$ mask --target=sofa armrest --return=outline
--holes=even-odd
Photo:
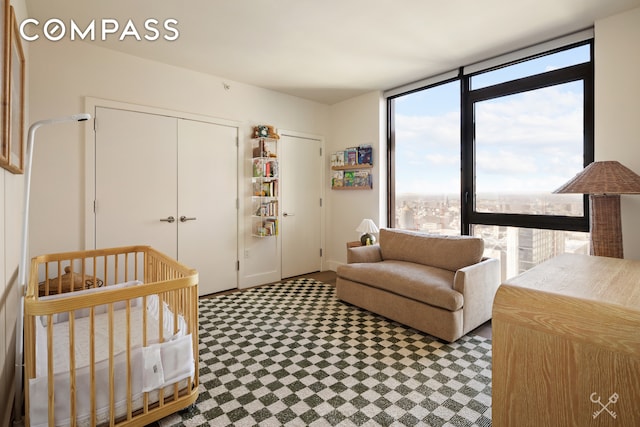
[[[358,263],[363,263],[378,262],[382,261],[382,257],[379,245],[375,243],[375,245],[360,246],[356,247],[352,247],[347,249],[347,264]]]
[[[488,258],[484,258],[478,263],[462,268],[455,273],[454,282],[454,290],[463,294],[463,317],[464,321],[463,329],[465,334],[491,318],[494,298],[500,283],[500,263],[498,259]]]
[[[494,289],[494,295],[500,283],[500,264],[498,259],[490,258],[483,258],[479,263],[468,266],[456,271],[454,279],[454,289],[464,295],[469,291],[466,287],[471,286],[475,288],[481,288],[485,290],[489,290]]]

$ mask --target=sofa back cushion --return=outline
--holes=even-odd
[[[433,235],[397,229],[381,229],[379,237],[380,248],[383,260],[396,260],[412,262],[444,269],[454,272],[464,267],[480,262],[484,251],[484,242],[481,238],[469,236],[455,236]]]

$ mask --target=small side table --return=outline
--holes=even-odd
[[[347,248],[357,247],[362,246],[361,242],[359,241],[351,241],[346,243]]]

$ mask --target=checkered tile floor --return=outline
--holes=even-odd
[[[158,422],[162,426],[417,426],[491,426],[491,341],[482,337],[467,336],[452,344],[445,344],[432,337],[337,300],[334,287],[311,279],[302,279],[200,300],[200,394],[197,403]]]

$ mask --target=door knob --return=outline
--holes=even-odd
[[[185,222],[189,221],[196,220],[196,217],[191,217],[181,216],[180,219],[181,222]]]
[[[172,216],[170,216],[166,218],[161,218],[160,221],[165,222],[171,223],[175,222],[175,218]]]
[[[295,214],[293,213],[289,213],[285,212],[284,211],[283,216],[287,217],[288,216],[295,216]]]

